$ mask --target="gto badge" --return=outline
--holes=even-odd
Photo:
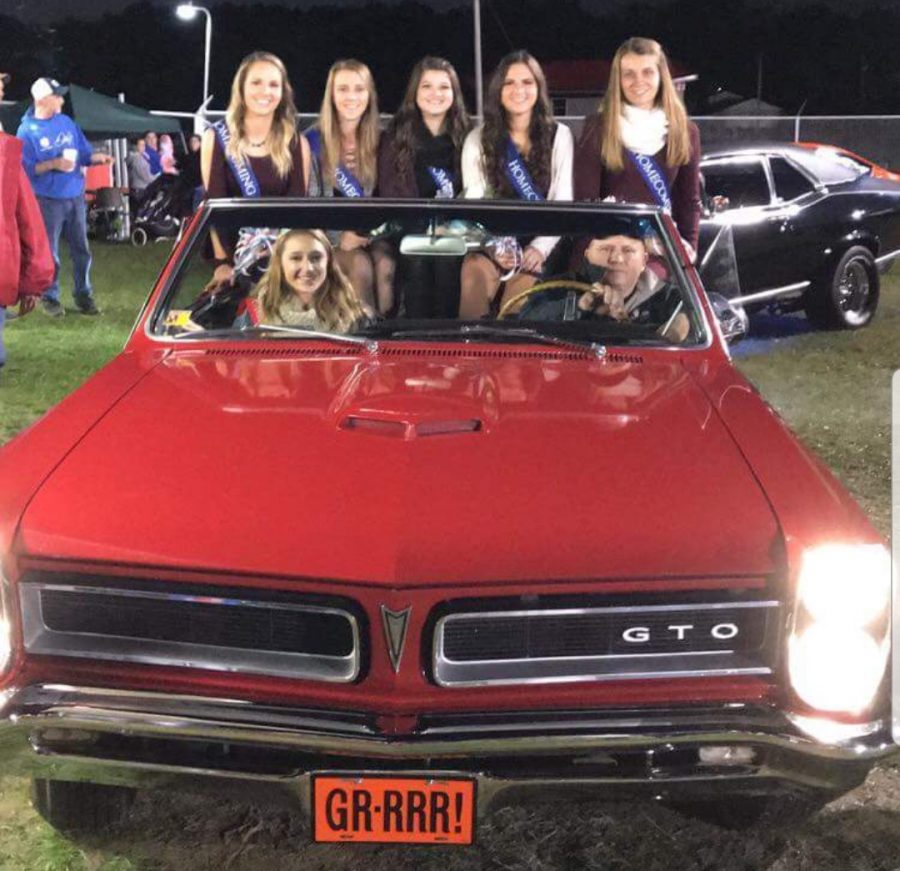
[[[411,611],[411,606],[397,612],[390,610],[385,605],[380,606],[383,627],[389,655],[395,673],[399,671],[400,663],[406,639],[409,618]]]

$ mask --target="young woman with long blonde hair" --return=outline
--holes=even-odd
[[[377,185],[377,156],[380,131],[377,93],[372,73],[365,64],[355,59],[343,59],[335,62],[329,70],[317,124],[305,134],[311,148],[313,163],[310,191],[311,196],[369,197]],[[374,307],[376,284],[379,292],[379,308],[383,310],[392,295],[394,260],[383,245],[370,246],[366,238],[349,231],[340,233],[336,254],[339,263],[364,301]]]
[[[266,52],[253,52],[242,60],[233,80],[230,100],[225,118],[210,127],[203,135],[200,160],[203,185],[207,197],[305,196],[307,189],[311,163],[309,145],[297,131],[293,90],[283,63],[277,56]],[[222,239],[213,232],[212,239],[217,262],[216,279],[227,280],[231,274],[231,260],[237,240]]]
[[[337,263],[334,250],[325,233],[316,229],[295,229],[283,233],[276,241],[268,268],[256,287],[254,295],[248,302],[249,319],[263,324],[300,326],[315,330],[345,333],[367,317],[354,290]]]
[[[673,82],[666,56],[659,43],[650,39],[635,37],[623,42],[613,58],[608,87],[598,114],[587,119],[576,149],[574,177],[575,200],[615,199],[661,206],[670,212],[683,239],[696,251],[700,216],[699,175],[700,143],[698,127],[691,122]]]

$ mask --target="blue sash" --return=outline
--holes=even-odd
[[[426,168],[434,181],[437,188],[435,198],[453,198],[455,194],[454,195],[453,177],[448,171],[442,168],[429,165]]]
[[[214,123],[212,127],[218,138],[227,162],[241,190],[242,196],[246,198],[254,198],[262,196],[259,182],[248,161],[234,159],[228,152],[228,145],[231,140],[231,135],[226,122],[221,120]]]
[[[334,176],[336,189],[345,197],[365,197],[364,190],[362,185],[345,165],[339,163],[335,169]]]
[[[507,142],[507,151],[505,169],[507,178],[519,198],[532,201],[542,201],[546,198],[540,193],[525,165],[520,153],[510,137]]]
[[[334,187],[345,197],[365,197],[364,188],[360,182],[344,164],[339,163],[334,172]],[[311,129],[305,135],[312,151],[320,166],[322,148],[321,135],[319,129]],[[323,185],[327,182],[323,179]]]
[[[672,213],[672,204],[667,180],[663,172],[652,156],[635,153],[628,149],[624,149],[631,159],[656,203],[668,213]]]

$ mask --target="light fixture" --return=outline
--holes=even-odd
[[[176,8],[176,14],[182,21],[192,21],[197,15],[199,10],[191,3],[181,3]]]

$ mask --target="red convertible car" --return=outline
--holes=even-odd
[[[126,811],[136,788],[207,784],[248,797],[289,797],[310,815],[315,840],[468,844],[491,807],[533,792],[571,789],[603,797],[642,793],[712,815],[727,808],[805,807],[855,787],[892,748],[888,675],[890,572],[884,544],[836,479],[803,447],[731,363],[723,334],[736,326],[726,302],[707,298],[668,218],[652,208],[623,205],[249,200],[206,204],[180,241],[119,356],[0,452],[0,765],[32,776],[37,810],[62,831],[97,829]],[[341,271],[334,247],[361,243],[392,257],[397,269],[393,311],[378,318]],[[210,232],[235,251],[234,269],[216,269],[203,257]],[[520,271],[523,244],[551,251],[540,276]],[[460,301],[472,307],[473,288],[482,294],[483,316],[455,317]],[[501,282],[494,298],[472,274]]]

